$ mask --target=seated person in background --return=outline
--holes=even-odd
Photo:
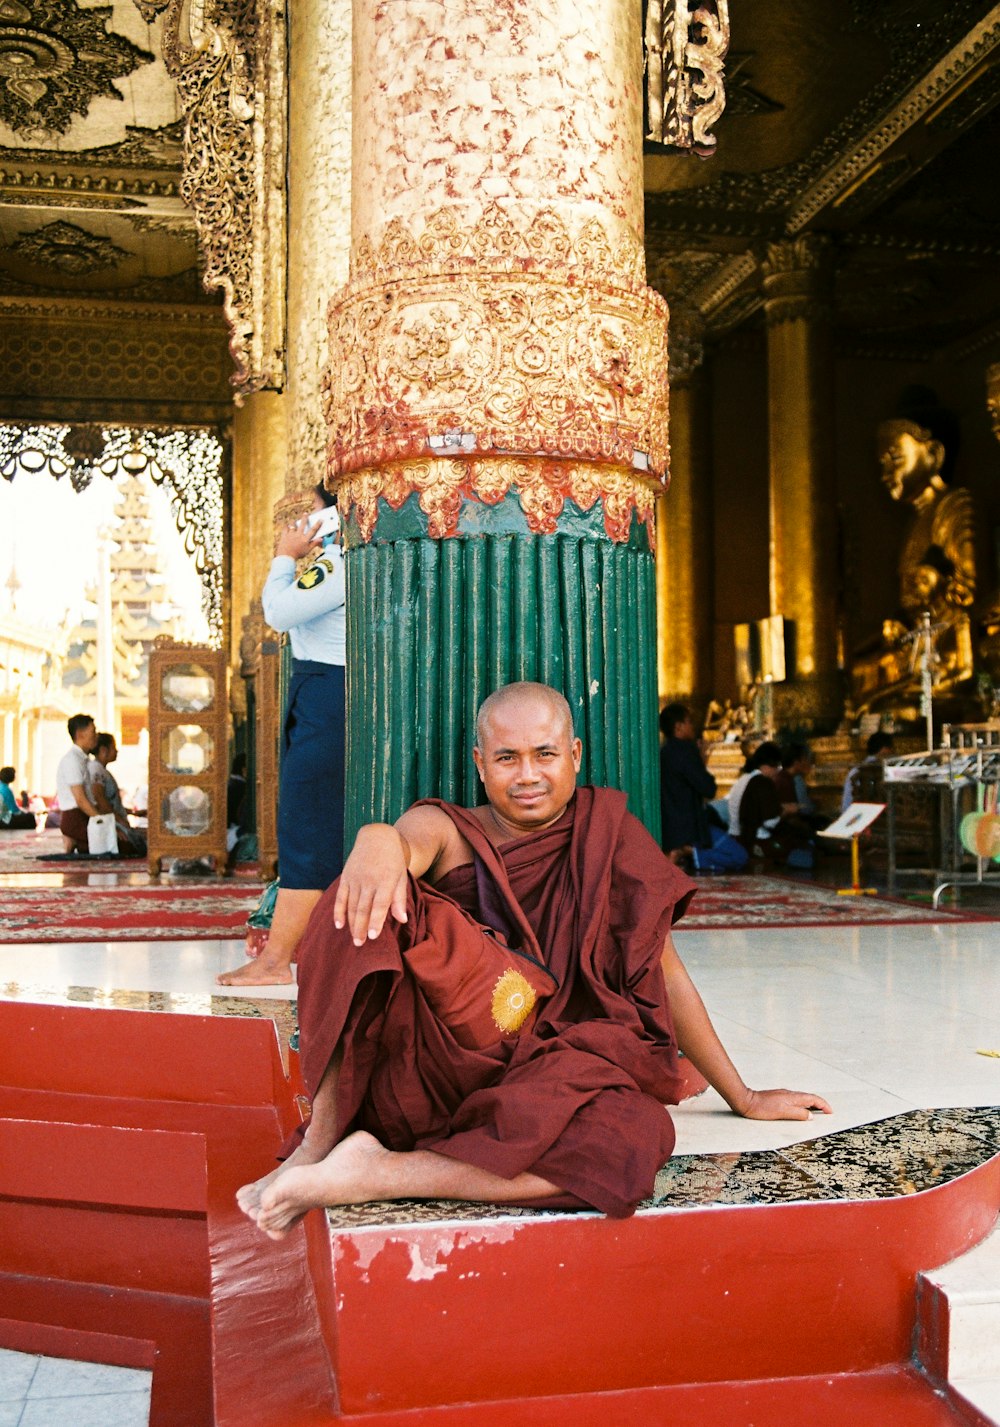
[[[827,825],[828,820],[819,813],[812,799],[806,780],[813,763],[813,756],[807,743],[797,742],[787,745],[782,751],[782,766],[776,782],[779,798],[787,815],[799,820],[810,831],[816,831]]]
[[[768,860],[779,864],[786,862],[791,868],[807,869],[813,866],[813,852],[808,828],[794,821],[795,803],[782,805],[777,783],[781,768],[781,753],[777,744],[769,741],[760,745],[748,759],[743,772],[730,793],[730,834],[738,837],[750,856],[757,848]]]
[[[706,747],[697,741],[690,710],[682,703],[670,703],[660,713],[660,727],[665,739],[660,754],[661,845],[671,860],[678,863],[688,858],[696,871],[735,871],[744,867],[748,859],[745,849],[718,821],[707,802],[716,795],[716,781],[705,765]]]
[[[34,829],[36,825],[35,818],[31,812],[22,810],[19,806],[12,787],[16,776],[16,771],[12,766],[0,768],[0,829],[15,830]]]
[[[616,790],[575,786],[582,754],[566,699],[546,686],[521,683],[498,690],[480,708],[474,757],[488,802],[471,810],[429,798],[414,805],[395,823],[363,826],[341,876],[318,902],[299,948],[299,1010],[303,1071],[313,1115],[285,1165],[237,1192],[241,1209],[271,1238],[281,1238],[314,1206],[403,1198],[440,1198],[561,1208],[591,1208],[625,1217],[651,1192],[656,1174],[673,1147],[674,1129],[664,1103],[677,1101],[677,1048],[706,1076],[736,1113],[755,1119],[802,1119],[830,1107],[814,1093],[748,1090],[726,1053],[670,938],[670,928],[696,889],[664,856]]]
[[[96,725],[92,717],[83,713],[70,716],[67,726],[72,745],[59,762],[56,774],[56,798],[60,814],[59,826],[62,833],[64,852],[88,852],[87,822],[89,818],[99,815],[99,810],[87,793],[87,776],[90,754],[96,745],[97,735]]]
[[[846,811],[851,805],[855,798],[857,779],[861,768],[868,766],[873,768],[892,754],[894,747],[893,735],[882,732],[875,732],[869,736],[866,745],[866,755],[862,764],[852,767],[845,778],[841,804],[841,812]]]
[[[107,732],[100,732],[97,736],[93,759],[88,768],[88,793],[101,813],[112,813],[115,818],[119,854],[123,856],[145,856],[147,848],[146,840],[139,831],[132,827],[122,801],[118,784],[108,765],[117,759],[118,752],[114,735]]]

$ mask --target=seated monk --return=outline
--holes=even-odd
[[[486,698],[478,717],[474,757],[489,802],[472,810],[429,799],[415,804],[393,825],[362,827],[340,878],[317,905],[299,949],[299,1005],[303,1075],[312,1100],[312,1117],[281,1167],[237,1193],[240,1206],[270,1238],[281,1238],[312,1207],[401,1198],[453,1199],[552,1208],[589,1208],[625,1217],[649,1194],[676,1138],[665,1104],[679,1099],[678,1050],[682,1050],[738,1114],[757,1119],[803,1119],[830,1108],[817,1094],[747,1088],[728,1057],[671,940],[670,929],[696,888],[667,858],[616,790],[575,786],[582,752],[565,698],[541,684],[513,684]],[[492,967],[483,987],[480,962]]]

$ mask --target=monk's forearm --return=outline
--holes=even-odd
[[[408,810],[393,824],[393,830],[400,839],[407,870],[415,877],[421,877],[431,868],[440,855],[444,845],[444,838],[451,825],[447,815],[436,808],[417,807]]]
[[[668,947],[663,956],[663,970],[679,1048],[736,1114],[744,1114],[750,1102],[752,1093],[742,1079],[720,1040],[701,998],[690,977],[668,939]]]

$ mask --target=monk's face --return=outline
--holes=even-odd
[[[501,704],[491,715],[483,731],[483,748],[474,747],[474,756],[494,816],[514,836],[541,829],[560,818],[574,792],[581,759],[582,746],[579,739],[573,738],[561,711],[546,700],[530,698]]]

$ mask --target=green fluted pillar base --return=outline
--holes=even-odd
[[[606,533],[600,501],[586,513],[567,500],[554,535],[532,535],[515,494],[492,506],[468,501],[454,537],[431,539],[415,495],[396,511],[383,501],[372,541],[363,544],[350,517],[345,526],[348,625],[346,845],[368,821],[392,821],[417,798],[432,796],[471,806],[484,800],[471,753],[476,712],[484,696],[508,682],[530,680],[551,684],[567,696],[584,749],[580,782],[617,786],[627,792],[631,811],[659,838],[659,806],[654,559],[645,525],[634,519],[628,543],[614,543]]]

